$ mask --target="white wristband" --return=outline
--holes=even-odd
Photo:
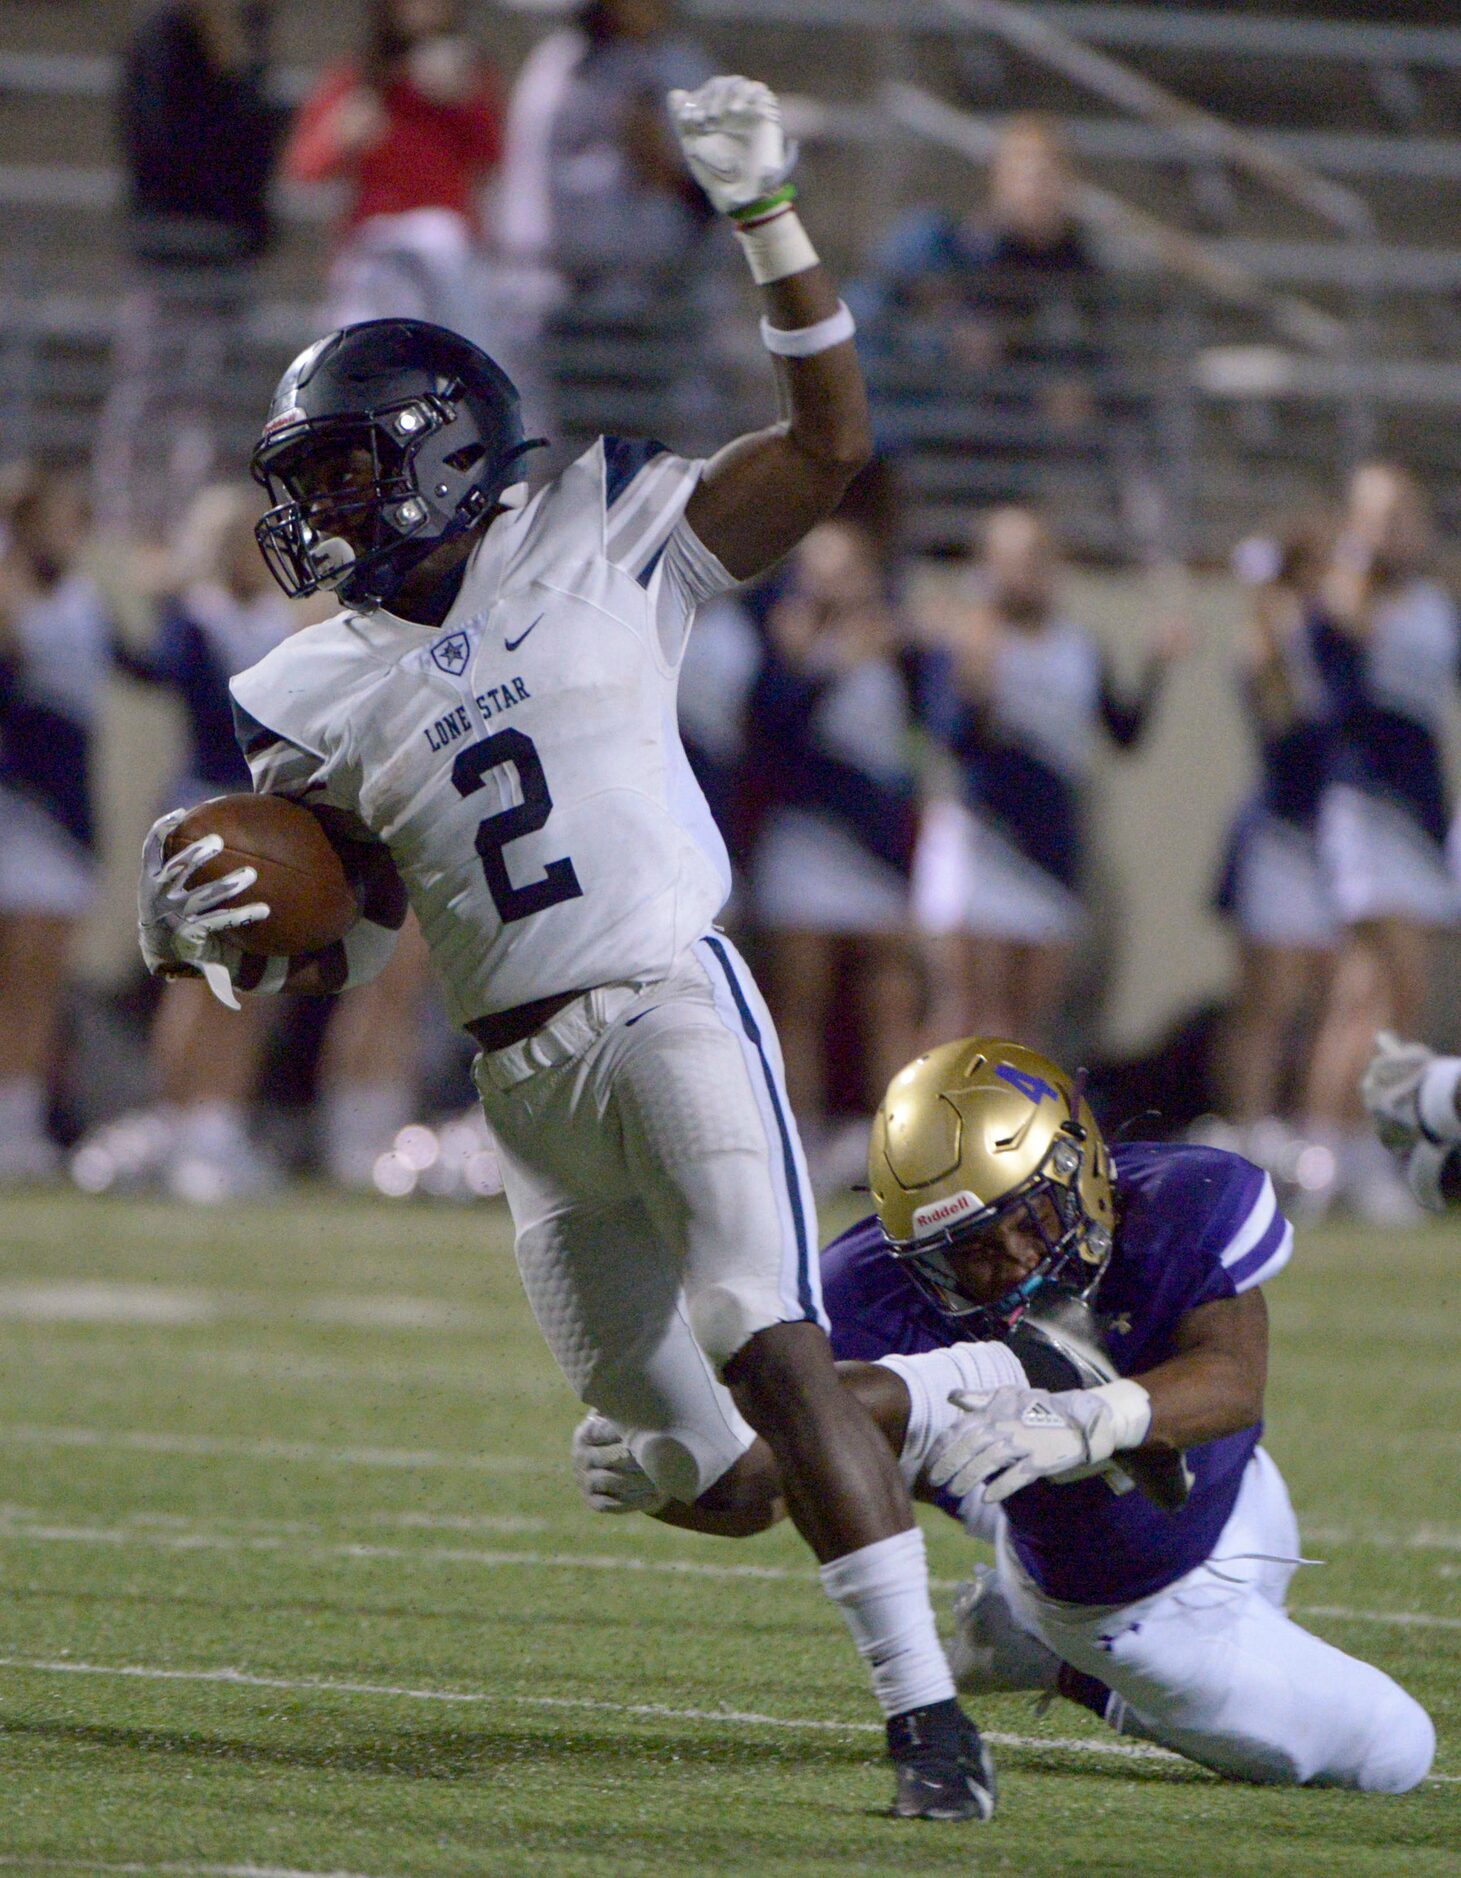
[[[766,348],[774,355],[795,358],[809,357],[830,349],[851,339],[857,331],[853,315],[844,303],[839,301],[837,312],[825,319],[807,327],[789,330],[774,328],[764,316],[761,321],[761,335]]]
[[[1454,1057],[1438,1057],[1425,1068],[1416,1095],[1417,1116],[1423,1132],[1431,1141],[1447,1143],[1461,1141],[1461,1119],[1457,1113],[1456,1100],[1458,1084],[1461,1080],[1461,1059]]]
[[[747,226],[733,224],[734,234],[746,257],[754,282],[763,286],[817,266],[818,257],[795,210],[786,206],[763,221]]]
[[[1112,1444],[1111,1453],[1139,1447],[1146,1437],[1152,1422],[1151,1398],[1145,1388],[1132,1379],[1120,1379],[1100,1386],[1090,1392],[1105,1401],[1113,1416]]]

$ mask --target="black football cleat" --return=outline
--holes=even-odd
[[[895,1817],[958,1821],[990,1819],[996,1806],[996,1785],[993,1760],[974,1723],[965,1715],[956,1700],[950,1699],[906,1712],[887,1721],[888,1748],[898,1779],[892,1811]]]

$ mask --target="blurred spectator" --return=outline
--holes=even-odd
[[[1076,175],[1056,126],[1037,116],[1020,116],[1006,124],[991,164],[987,203],[960,216],[938,208],[914,212],[895,225],[859,301],[871,343],[899,354],[977,374],[1008,366],[1038,369],[1041,378],[1033,400],[1048,420],[1065,430],[1086,422],[1095,407],[1089,378],[1098,359],[1093,302],[1101,271],[1073,213]],[[1011,402],[1030,402],[1028,389],[1019,386]]]
[[[1424,1033],[1435,932],[1457,918],[1457,894],[1444,857],[1449,815],[1440,738],[1456,682],[1458,625],[1455,606],[1432,574],[1433,550],[1427,501],[1412,475],[1388,463],[1361,466],[1352,479],[1341,531],[1313,620],[1314,647],[1330,696],[1336,732],[1319,813],[1319,846],[1346,937],[1316,1051],[1311,1082],[1311,1130],[1335,1155],[1335,1189],[1376,1223],[1401,1224],[1418,1212],[1389,1156],[1382,1152],[1360,1109],[1357,1085],[1379,1022],[1408,1037]]]
[[[1255,734],[1260,760],[1259,786],[1235,819],[1217,905],[1235,923],[1239,948],[1239,980],[1225,1039],[1223,1073],[1228,1118],[1243,1132],[1236,1145],[1251,1158],[1280,1171],[1291,1142],[1280,1117],[1286,1076],[1301,1089],[1308,1052],[1295,1062],[1296,1031],[1303,1016],[1316,1017],[1326,992],[1340,927],[1319,857],[1316,826],[1320,795],[1327,775],[1330,734],[1328,703],[1309,631],[1309,616],[1319,593],[1331,548],[1332,528],[1309,520],[1269,537],[1253,537],[1240,545],[1233,562],[1249,596],[1239,672],[1243,698]]]
[[[90,757],[92,726],[106,669],[109,626],[97,589],[74,565],[88,520],[77,484],[69,477],[28,468],[14,472],[0,491],[0,1183],[45,1178],[56,1170],[57,1154],[46,1127],[48,1095],[72,937],[94,898],[94,828]]]
[[[581,51],[562,84],[546,137],[551,258],[564,290],[560,314],[552,323],[551,344],[560,378],[575,381],[575,426],[579,431],[616,428],[611,412],[596,413],[586,380],[608,377],[604,393],[622,410],[625,380],[642,401],[638,428],[675,434],[677,443],[692,449],[724,428],[718,367],[711,354],[711,317],[721,297],[708,240],[715,217],[689,173],[668,120],[665,96],[670,87],[693,89],[713,74],[702,50],[674,31],[673,0],[592,0],[578,13]],[[620,337],[627,337],[607,375],[572,355],[575,341]],[[653,316],[662,335],[652,352],[634,351],[635,329]]]
[[[1185,628],[1168,626],[1154,639],[1137,692],[1124,698],[1091,634],[1061,610],[1059,553],[1045,525],[1029,510],[1005,507],[988,518],[975,579],[942,624],[945,647],[926,662],[922,703],[929,727],[959,765],[962,799],[931,803],[925,815],[914,878],[915,916],[933,944],[938,984],[930,1035],[997,1034],[1045,1046],[1083,922],[1084,796],[1099,728],[1123,750],[1135,747],[1146,726],[1169,663],[1187,650]]]
[[[864,1112],[912,1053],[917,991],[908,946],[908,887],[915,823],[915,791],[909,756],[911,706],[898,660],[901,633],[874,542],[855,522],[836,518],[812,531],[792,556],[788,580],[767,617],[767,649],[747,707],[748,764],[756,779],[763,812],[751,872],[754,918],[768,940],[768,993],[785,1057],[788,1092],[801,1126],[816,1186],[844,1184],[857,1170],[836,1168],[837,1142],[829,1127],[828,1038],[840,981],[851,982],[864,1049]],[[865,1119],[852,1124],[858,1156],[865,1146]]]
[[[336,1184],[349,1190],[371,1191],[378,1160],[389,1151],[400,1130],[412,1121],[416,1103],[425,1030],[423,1008],[427,995],[435,995],[425,943],[414,916],[408,916],[386,969],[368,985],[340,999],[330,1021],[320,1065],[318,1138],[324,1170]]]
[[[746,718],[748,699],[764,659],[762,641],[745,606],[735,596],[725,595],[700,606],[680,669],[677,703],[681,739],[686,755],[729,851],[736,883],[728,916],[733,923],[745,910],[739,899],[740,879],[748,862],[749,819],[744,782],[747,757]]]
[[[491,223],[494,354],[515,382],[538,426],[549,432],[556,426],[542,352],[544,324],[563,296],[563,284],[554,263],[550,148],[554,125],[573,75],[587,48],[584,34],[571,23],[539,39],[518,69],[508,101],[501,161],[493,194]]]
[[[358,58],[327,70],[301,111],[286,153],[285,171],[298,181],[343,180],[350,188],[341,239],[330,273],[324,321],[330,327],[378,317],[414,317],[451,327],[490,347],[492,339],[476,204],[478,191],[501,154],[501,115],[497,79],[462,28],[458,0],[370,0],[364,40]]]
[[[159,1184],[178,1199],[207,1204],[263,1192],[277,1183],[279,1171],[253,1140],[249,1110],[275,1014],[268,1001],[245,998],[241,1014],[223,1008],[200,981],[181,979],[164,984],[149,1040],[155,1105],[108,1121],[79,1145],[71,1165],[76,1182],[90,1190]],[[260,509],[256,489],[241,483],[205,490],[193,504],[180,542],[178,590],[163,605],[156,645],[143,654],[118,645],[114,655],[128,676],[173,690],[183,710],[187,751],[184,770],[168,793],[167,807],[187,807],[215,795],[251,789],[250,775],[235,740],[228,679],[261,659],[304,619],[284,601],[259,554],[252,530]],[[320,1066],[320,1149],[327,1173],[343,1186],[369,1189],[376,1161],[411,1117],[419,1078],[421,1000],[426,980],[424,949],[414,922],[409,920],[389,967],[373,984],[340,1001],[330,1018]]]
[[[685,265],[712,219],[709,206],[687,169],[667,117],[665,94],[672,87],[692,89],[711,76],[711,65],[697,46],[672,33],[672,0],[591,0],[579,16],[584,45],[561,96],[548,141],[553,254],[574,296],[639,312],[661,294],[681,295],[687,286]]]
[[[269,1190],[278,1173],[251,1143],[247,1114],[272,1016],[265,1001],[245,999],[240,1014],[224,1008],[200,980],[179,979],[163,983],[151,1033],[150,1054],[157,1104],[144,1113],[130,1113],[104,1125],[80,1144],[72,1160],[73,1175],[89,1191],[159,1180],[176,1198],[214,1203]],[[216,795],[251,790],[249,772],[236,743],[227,685],[231,676],[255,663],[294,629],[297,620],[267,571],[253,535],[260,502],[250,483],[207,488],[192,503],[178,545],[179,587],[162,604],[156,645],[142,653],[118,644],[113,655],[126,675],[173,690],[182,708],[186,739],[184,767],[162,807],[189,807]]]
[[[255,265],[269,243],[268,185],[282,123],[264,95],[264,37],[269,8],[255,0],[172,0],[149,13],[126,54],[119,102],[120,132],[127,177],[126,235],[135,281],[121,305],[110,388],[100,417],[93,465],[98,524],[105,530],[163,544],[176,520],[177,491],[197,488],[215,466],[230,371],[253,290]]]

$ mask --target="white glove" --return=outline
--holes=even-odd
[[[1423,1044],[1406,1042],[1386,1030],[1376,1034],[1374,1052],[1360,1079],[1360,1095],[1384,1146],[1400,1153],[1413,1145],[1421,1133],[1416,1104],[1421,1081],[1435,1054]]]
[[[1461,1148],[1454,1143],[1438,1143],[1422,1138],[1417,1140],[1404,1159],[1404,1174],[1411,1192],[1421,1205],[1434,1212],[1446,1211],[1450,1203],[1442,1185],[1443,1176],[1452,1157],[1461,1155]]]
[[[666,95],[671,119],[692,174],[720,213],[730,215],[771,194],[785,182],[796,160],[797,146],[785,139],[779,100],[765,84],[739,76],[715,77],[694,91],[672,90]]]
[[[651,1514],[661,1509],[668,1500],[634,1457],[617,1426],[596,1411],[592,1411],[573,1432],[570,1453],[575,1482],[588,1505],[595,1511],[616,1514],[639,1512]]]
[[[1140,1385],[1125,1378],[1093,1389],[1055,1392],[1007,1386],[990,1392],[954,1391],[949,1401],[968,1412],[938,1444],[927,1470],[929,1480],[965,1502],[982,1486],[985,1504],[998,1504],[1035,1480],[1048,1477],[1063,1482],[1076,1472],[1097,1468],[1120,1449],[1139,1447],[1151,1424],[1150,1397]]]
[[[230,905],[254,884],[258,875],[253,867],[240,867],[211,882],[191,887],[193,871],[223,849],[220,835],[204,836],[168,858],[164,854],[165,841],[187,812],[178,809],[154,822],[145,840],[138,895],[140,947],[149,972],[196,971],[204,977],[216,997],[235,1010],[239,1009],[232,978],[243,956],[241,950],[226,939],[227,934],[267,918],[271,908],[263,901]]]
[[[1461,1140],[1461,1120],[1456,1113],[1456,1088],[1461,1079],[1461,1059],[1439,1056],[1422,1044],[1407,1042],[1384,1030],[1377,1034],[1374,1053],[1361,1078],[1360,1093],[1382,1143],[1396,1153],[1409,1151],[1423,1138],[1453,1142]]]

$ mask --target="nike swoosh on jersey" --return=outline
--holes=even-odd
[[[517,649],[546,615],[541,614],[515,639],[504,638],[504,646],[506,651],[511,652]]]
[[[650,1007],[649,1010],[639,1012],[625,1020],[625,1027],[629,1027],[651,1014],[660,1007]]]

